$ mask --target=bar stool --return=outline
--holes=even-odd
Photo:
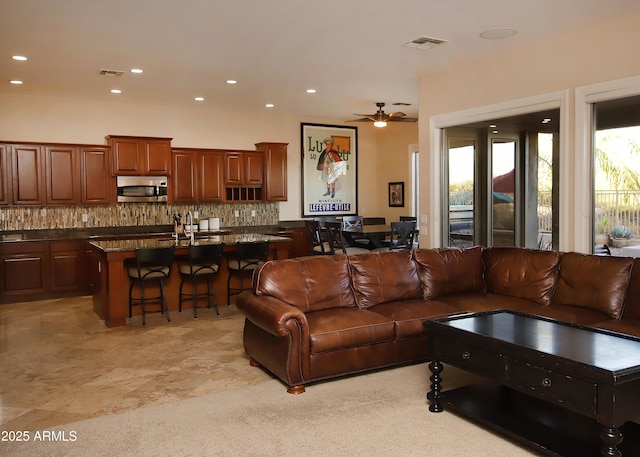
[[[269,250],[269,241],[257,241],[255,242],[238,242],[236,245],[236,252],[227,257],[228,278],[227,283],[227,305],[231,305],[230,299],[231,295],[236,295],[248,288],[244,288],[244,280],[247,276],[252,277],[254,271],[267,261]],[[230,287],[231,280],[234,276],[240,278],[240,287]]]
[[[220,315],[216,296],[213,284],[213,277],[219,273],[224,244],[197,245],[190,245],[189,250],[188,263],[179,264],[179,272],[182,277],[179,290],[179,312],[181,312],[183,300],[187,301],[191,300],[193,303],[194,320],[198,318],[197,313],[197,299],[206,297],[207,301],[207,308],[211,308],[211,298],[213,298],[216,314]],[[207,282],[207,292],[197,293],[197,279],[204,278]],[[183,293],[183,285],[190,278],[192,282],[190,294]]]
[[[136,248],[136,261],[135,265],[128,268],[128,272],[131,282],[129,293],[129,317],[132,318],[132,307],[139,305],[142,307],[142,314],[143,326],[146,325],[146,315],[145,304],[160,304],[160,312],[164,314],[166,310],[167,319],[170,323],[170,317],[167,305],[163,281],[170,276],[173,263],[174,253],[174,247],[168,247],[164,248]],[[160,289],[160,296],[154,297],[145,297],[145,284],[153,281],[158,282]],[[133,297],[133,289],[136,284],[141,285],[140,297]]]

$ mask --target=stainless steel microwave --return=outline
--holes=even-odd
[[[167,202],[167,184],[168,178],[164,176],[157,177],[151,176],[119,176],[117,179],[117,202]]]

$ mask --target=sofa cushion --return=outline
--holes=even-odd
[[[636,319],[640,320],[640,259],[635,259],[632,268],[630,280],[628,286],[623,309],[622,317],[626,319]]]
[[[421,298],[420,283],[415,264],[412,259],[410,250],[395,250],[391,251],[372,253],[353,256],[349,256],[349,262],[357,305],[361,308],[368,308],[372,306],[388,302],[416,298]]]
[[[395,325],[395,329],[396,339],[402,339],[414,337],[424,333],[423,323],[427,320],[454,314],[461,313],[460,309],[454,305],[449,304],[438,301],[420,299],[407,300],[385,303],[369,308],[369,310],[385,316],[389,319],[394,321]]]
[[[343,255],[304,257],[266,262],[255,274],[253,284],[253,290],[256,295],[270,295],[296,307],[305,313],[330,308],[355,307],[356,303],[351,286],[347,257]]]
[[[423,299],[434,299],[443,295],[470,292],[484,292],[482,248],[478,246],[467,249],[450,248],[420,249],[413,251],[414,259],[417,265]]]
[[[598,256],[576,253],[567,253],[562,256],[557,286],[552,298],[552,304],[570,305],[595,310],[613,318],[620,317],[633,262],[633,258]]]
[[[368,310],[353,308],[335,308],[306,313],[310,336],[310,349],[312,354],[316,354],[341,349],[384,342],[393,341],[395,337],[394,322],[386,317]]]
[[[488,293],[493,293],[531,300],[543,305],[548,305],[555,286],[558,274],[558,267],[561,254],[555,251],[546,251],[512,247],[492,247],[484,250],[483,254],[485,269],[485,280]]]

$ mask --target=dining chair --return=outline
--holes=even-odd
[[[312,255],[328,255],[332,254],[330,244],[323,238],[323,231],[320,226],[320,222],[315,220],[305,220],[305,230],[311,249]]]
[[[194,319],[198,319],[197,312],[197,302],[198,298],[207,298],[207,308],[211,308],[211,298],[213,300],[217,316],[219,313],[218,303],[213,284],[214,277],[219,273],[224,246],[221,242],[220,244],[194,245],[189,245],[188,263],[182,263],[179,267],[179,272],[182,279],[179,288],[179,312],[181,312],[183,301],[191,300],[193,303],[193,309]],[[207,287],[206,292],[197,293],[197,281],[204,278]],[[183,287],[186,280],[191,280],[191,293],[183,293]]]
[[[241,241],[236,243],[236,251],[227,257],[227,267],[228,271],[227,288],[227,303],[230,307],[230,296],[238,294],[247,289],[245,286],[244,281],[247,277],[251,278],[255,270],[259,268],[268,259],[270,241]],[[239,287],[231,287],[231,281],[234,276],[239,279]]]
[[[348,255],[354,255],[368,253],[372,252],[368,249],[354,246],[348,246],[344,238],[342,231],[342,222],[329,222],[325,224],[324,230],[326,234],[326,238],[330,246],[332,254],[341,253]]]
[[[163,248],[136,248],[136,255],[135,264],[129,267],[127,271],[131,282],[129,290],[129,318],[132,318],[132,310],[133,306],[141,306],[142,312],[142,325],[146,326],[146,312],[145,305],[152,304],[159,304],[161,314],[166,313],[167,319],[170,323],[170,319],[163,282],[169,277],[172,269],[174,256],[174,246]],[[146,296],[146,285],[153,282],[159,284],[160,291],[160,295],[155,297],[150,297]],[[133,290],[136,285],[140,285],[140,297],[133,297]]]
[[[343,234],[344,236],[344,231],[349,231],[351,228],[356,230],[362,228],[364,224],[364,220],[363,216],[342,216],[342,224]],[[344,237],[350,247],[351,246],[369,248],[370,242],[364,235],[356,233],[348,233],[348,237]]]
[[[373,250],[377,252],[400,249],[414,249],[414,240],[416,228],[416,221],[399,221],[390,223],[391,229],[391,234],[388,247],[386,246],[379,248]]]

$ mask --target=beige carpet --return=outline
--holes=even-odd
[[[449,412],[437,414],[429,412],[425,396],[428,389],[428,369],[425,363],[321,383],[309,387],[303,395],[290,395],[279,381],[273,380],[237,389],[68,424],[54,429],[59,437],[76,439],[68,442],[35,441],[36,435],[31,431],[31,441],[19,443],[0,442],[0,455],[5,456],[190,456],[429,456],[520,456],[537,455],[511,442]],[[465,384],[474,379],[461,371],[448,367],[443,372],[445,389]]]

